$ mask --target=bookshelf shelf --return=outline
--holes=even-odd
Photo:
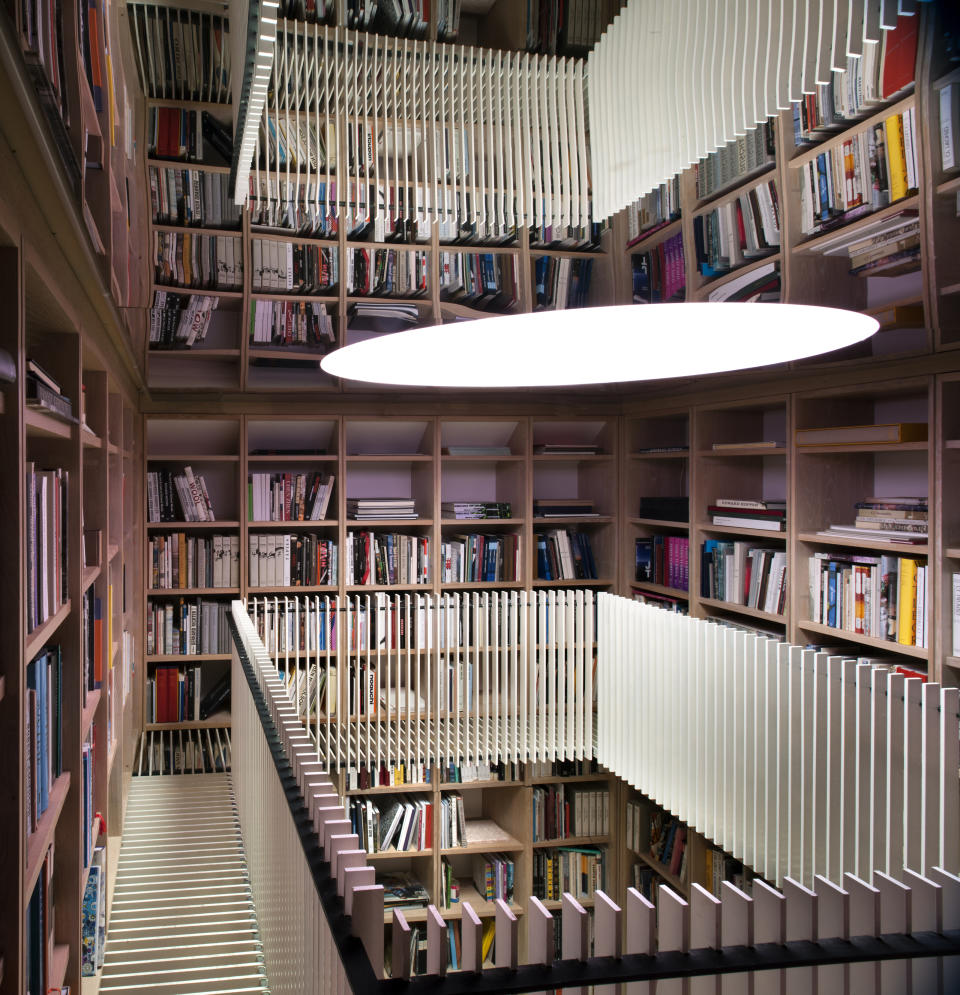
[[[960,293],[960,283],[956,283],[941,287],[939,292],[941,297],[951,296]]]
[[[639,461],[654,461],[667,460],[688,459],[692,453],[686,448],[685,450],[662,452],[637,452],[629,454],[629,459]]]
[[[191,730],[221,728],[230,726],[230,711],[221,711],[203,720],[187,720],[178,722],[162,723],[144,723],[144,731],[175,730]]]
[[[68,440],[72,437],[73,428],[72,424],[44,411],[27,407],[25,411],[24,420],[27,438],[40,439],[57,439]]]
[[[193,161],[186,159],[152,157],[146,160],[146,166],[165,169],[184,169],[195,170],[208,173],[230,174],[231,170],[230,166],[222,166]],[[156,101],[166,106],[173,106],[177,103],[173,101]],[[199,105],[186,102],[179,102],[184,106],[195,108]],[[154,228],[161,227],[155,224]],[[209,105],[219,107],[222,105]]]
[[[498,519],[466,519],[444,518],[439,521],[442,528],[459,528],[479,531],[504,529],[508,530],[525,526],[526,520],[522,518]]]
[[[523,782],[506,780],[488,779],[482,780],[459,782],[442,782],[439,786],[441,792],[477,791],[502,788],[517,788],[523,786]],[[460,848],[453,848],[459,852]]]
[[[539,517],[532,518],[533,526],[548,527],[562,528],[565,524],[584,525],[608,525],[613,523],[614,519],[610,516],[566,516],[562,517],[551,517],[547,518]]]
[[[682,531],[688,531],[690,527],[689,522],[685,522],[663,519],[641,518],[627,518],[628,524],[650,527],[660,529],[672,529]]]
[[[152,222],[152,230],[159,232],[166,232],[182,234],[190,234],[220,236],[227,234],[234,235],[239,235],[243,229],[239,226],[233,227],[209,227],[189,225],[178,225]],[[209,292],[216,293],[214,290]]]
[[[685,881],[678,877],[650,854],[632,850],[631,853],[637,858],[652,869],[672,887],[685,895],[689,893],[689,886]]]
[[[610,774],[599,772],[595,773],[576,775],[565,775],[535,776],[530,779],[530,785],[548,785],[560,783],[566,784],[589,783],[609,783],[611,778]]]
[[[384,795],[403,793],[430,793],[434,791],[434,785],[430,783],[412,783],[400,785],[378,785],[365,789],[348,789],[345,794],[351,797],[355,796]]]
[[[716,190],[706,197],[696,201],[694,205],[694,214],[700,214],[705,213],[718,204],[727,201],[734,200],[742,194],[748,193],[759,184],[764,177],[775,172],[777,167],[775,161],[769,161],[748,172],[738,176],[732,185],[728,184]]]
[[[432,527],[434,523],[433,518],[419,518],[415,519],[369,519],[363,520],[347,519],[346,524],[347,529],[351,531],[369,531],[373,530],[384,531],[419,529]]]
[[[697,281],[694,285],[697,294],[702,296],[714,290],[734,278],[748,274],[772,262],[780,262],[782,253],[777,249],[773,249],[721,273],[705,278],[697,274]]]
[[[479,918],[489,918],[495,916],[497,906],[494,901],[489,901],[481,897],[475,886],[460,881],[460,898],[458,902],[452,903],[447,909],[438,908],[441,917],[447,920],[462,918],[462,907],[464,902],[468,902]],[[509,903],[512,912],[516,915],[523,915],[525,911],[523,907],[515,902]]]
[[[582,579],[543,580],[535,578],[532,582],[533,588],[566,587],[606,587],[613,586],[614,581],[610,579]]]
[[[600,463],[611,462],[614,458],[613,454],[603,453],[594,454],[590,453],[576,454],[558,453],[540,454],[534,453],[532,458],[535,463]]]
[[[169,349],[153,348],[149,349],[151,357],[168,358],[192,361],[208,361],[239,358],[241,354],[241,349],[225,349],[209,348],[202,345],[192,348],[177,348]]]
[[[87,704],[82,713],[81,720],[81,738],[85,739],[88,732],[101,698],[101,689],[96,689],[87,693]]]
[[[339,521],[334,519],[320,519],[322,520],[270,521],[247,522],[248,529],[264,530],[299,531],[310,531],[315,529],[334,528],[339,527]]]
[[[50,789],[48,807],[38,821],[36,830],[27,837],[27,843],[24,888],[24,910],[28,903],[48,848],[53,841],[56,828],[68,794],[71,779],[69,771],[64,771],[53,783]]]
[[[388,862],[398,860],[404,860],[412,858],[428,857],[432,857],[433,853],[433,849],[411,850],[399,850],[391,849],[384,851],[378,851],[367,854],[367,858],[372,862]]]
[[[107,549],[107,562],[110,563],[117,557],[120,550],[119,544],[113,543],[109,543]]]
[[[801,542],[822,545],[879,551],[893,555],[906,555],[927,556],[929,551],[928,544],[897,543],[890,541],[872,540],[841,536],[836,537],[820,535],[816,533],[800,532],[796,538]]]
[[[944,556],[951,559],[960,559],[960,547],[948,547],[944,549]]]
[[[242,301],[245,296],[243,291],[228,290],[212,287],[203,288],[199,287],[192,287],[173,284],[154,284],[151,289],[153,293],[160,292],[171,292],[177,294],[209,295],[218,297],[222,300],[233,300]],[[223,230],[218,233],[223,236]],[[235,233],[234,237],[240,237]]]
[[[956,175],[941,183],[936,188],[936,192],[938,196],[943,196],[954,193],[960,189],[960,175]]]
[[[145,657],[146,663],[183,663],[187,661],[194,663],[228,661],[232,658],[230,654],[150,654]]]
[[[29,663],[40,651],[69,616],[71,611],[71,602],[68,600],[48,619],[28,634],[24,652],[25,662]]]
[[[112,742],[110,742],[108,750],[107,773],[108,780],[112,774],[116,758],[119,753],[119,749],[120,741],[119,737],[115,737]]]
[[[630,586],[636,590],[659,594],[673,598],[678,598],[684,600],[690,600],[690,591],[644,581],[633,581]]]
[[[222,587],[203,587],[201,588],[149,588],[146,592],[148,597],[152,597],[191,596],[219,595],[237,597],[240,593],[240,588]]]
[[[247,457],[248,464],[279,464],[332,463],[336,464],[338,460],[337,455],[323,454],[278,454],[274,455],[252,454]]]
[[[656,225],[639,234],[636,238],[626,244],[627,251],[645,249],[656,243],[670,238],[681,232],[682,224],[682,219],[677,219],[667,223]]]
[[[534,849],[544,848],[565,847],[593,846],[608,845],[611,838],[607,835],[598,835],[596,836],[574,836],[566,838],[553,839],[549,840],[534,840],[531,845]]]
[[[700,596],[699,604],[704,607],[740,614],[761,621],[784,625],[786,620],[783,615],[765,612],[758,609],[735,603]]]
[[[701,458],[752,457],[761,457],[786,455],[787,451],[786,447],[781,446],[775,447],[757,447],[746,444],[742,446],[729,446],[722,449],[715,449],[711,448],[702,450],[699,454]]]
[[[540,899],[542,905],[549,911],[558,911],[562,910],[563,904],[563,900]],[[596,900],[592,897],[580,897],[575,900],[585,909],[593,908]]]
[[[362,593],[367,592],[372,593],[376,591],[391,591],[402,592],[407,591],[414,592],[431,590],[432,584],[407,584],[347,585],[345,589],[347,593]]]
[[[441,582],[441,589],[445,591],[462,590],[505,589],[519,589],[524,586],[522,581],[491,581],[489,582]]]
[[[701,531],[716,534],[726,534],[765,539],[772,541],[784,541],[788,534],[784,531],[777,531],[731,526],[720,526],[705,522],[697,523],[697,528]]]
[[[433,461],[433,457],[428,454],[416,453],[418,454],[351,454],[346,457],[347,464],[353,464],[370,463],[375,464],[380,463],[384,464],[391,463],[409,463],[420,462],[427,463]]]
[[[90,586],[97,580],[101,572],[102,567],[98,566],[85,567],[83,571],[82,580],[82,592],[85,593]]]
[[[294,597],[300,594],[314,594],[318,593],[329,594],[336,594],[339,589],[337,584],[316,586],[298,585],[285,586],[281,584],[264,586],[247,587],[248,593],[255,596],[265,594],[282,592]]]
[[[4,675],[0,675],[0,701],[2,701],[5,694],[6,684],[6,680]]]
[[[240,457],[236,454],[218,454],[214,453],[198,454],[187,454],[177,453],[165,454],[153,453],[147,455],[148,463],[182,463],[186,464],[239,463]]]
[[[50,985],[56,990],[61,988],[66,974],[70,953],[70,948],[68,944],[54,944],[50,961],[48,981]]]
[[[807,632],[813,632],[825,637],[851,642],[886,652],[908,656],[914,659],[925,661],[929,659],[929,651],[924,648],[906,645],[891,641],[857,634],[848,630],[832,628],[803,618],[797,623],[800,629]]]
[[[225,520],[210,522],[191,522],[187,521],[169,522],[147,522],[147,528],[149,532],[170,531],[220,531],[238,529],[240,524],[238,520]]]
[[[823,446],[805,446],[798,449],[798,455],[828,455],[853,453],[926,452],[929,447],[928,442],[922,441],[909,442],[876,444],[854,444]]]
[[[84,448],[88,448],[99,449],[103,447],[103,442],[101,438],[86,428],[81,425],[80,438]]]
[[[516,852],[524,850],[524,845],[512,837],[504,837],[498,839],[473,843],[458,847],[444,848],[440,850],[441,855],[448,856],[452,855],[491,852]]]

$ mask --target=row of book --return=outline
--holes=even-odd
[[[441,849],[465,846],[467,841],[464,802],[462,795],[454,793],[442,795],[441,804],[440,837],[439,844]]]
[[[441,512],[444,519],[469,520],[482,519],[497,520],[511,520],[511,503],[505,502],[470,501],[451,501],[441,503]]]
[[[161,168],[149,166],[149,185],[153,223],[164,225],[179,225],[236,229],[240,227],[241,219],[240,209],[229,195],[229,174],[193,168]]]
[[[229,771],[231,767],[231,746],[228,728],[215,726],[201,729],[152,730],[141,734],[135,753],[132,773],[136,776],[155,776],[159,775],[213,773]]]
[[[68,533],[69,473],[63,469],[40,470],[32,460],[26,463],[25,479],[26,535],[26,597],[27,627],[30,632],[55,614],[68,601],[69,551]]]
[[[229,125],[223,124],[208,111],[181,107],[150,105],[147,109],[147,153],[149,157],[209,164],[213,159],[215,165],[230,165],[232,161],[232,136]]]
[[[481,310],[508,310],[515,307],[520,297],[517,256],[511,253],[487,253],[441,252],[439,260],[439,285],[442,299]]]
[[[772,261],[726,281],[709,291],[708,300],[712,302],[724,301],[737,302],[776,302],[780,300],[781,283],[779,261]]]
[[[392,851],[403,852],[429,850],[432,846],[433,804],[429,799],[413,796],[397,795],[379,804],[368,798],[351,798],[349,802],[352,832],[359,836],[361,847],[369,853]]]
[[[432,582],[431,559],[431,538],[424,536],[414,536],[395,533],[376,533],[368,531],[348,531],[346,538],[346,584],[351,585],[393,585],[428,584]]]
[[[193,522],[216,521],[215,516],[203,473],[194,473],[191,466],[186,465],[181,475],[167,469],[153,470],[147,472],[147,496],[148,522],[152,523],[182,521]]]
[[[68,986],[53,988],[48,986],[53,968],[55,928],[54,881],[55,847],[51,841],[41,863],[39,873],[24,916],[24,992],[30,995],[44,993],[69,994],[70,990]],[[19,911],[12,914],[23,914]]]
[[[337,343],[337,333],[325,302],[303,301],[280,301],[256,300],[251,302],[249,341],[253,346],[266,345],[328,349]]]
[[[301,472],[251,472],[248,487],[248,518],[250,522],[319,521],[326,518],[335,484],[335,475],[316,471],[311,473]]]
[[[429,20],[429,0],[345,0],[347,27],[359,30],[375,30],[382,33],[394,36],[423,38],[426,34]]]
[[[598,579],[589,535],[584,532],[569,530],[553,530],[534,534],[537,555],[537,579],[550,581],[557,580]]]
[[[259,164],[265,171],[289,168],[293,172],[314,172],[335,166],[337,143],[335,122],[327,120],[322,124],[316,119],[309,123],[300,115],[268,114],[266,110],[259,127]]]
[[[646,604],[683,615],[689,615],[689,601],[685,598],[661,594],[656,592],[634,589],[632,593],[633,600],[642,604]]]
[[[231,680],[229,673],[224,675],[204,693],[202,689],[202,666],[157,665],[146,681],[146,721],[150,723],[167,723],[204,721],[216,712],[229,707]]]
[[[153,250],[155,282],[159,284],[200,289],[217,289],[223,291],[238,291],[243,289],[243,250],[241,241],[238,237],[204,235],[191,232],[168,232],[154,231],[154,246]]]
[[[889,100],[913,83],[918,40],[916,19],[909,16],[901,16],[893,30],[881,31],[879,44],[863,44],[863,55],[847,55],[844,71],[833,73],[828,83],[818,83],[812,93],[805,94],[801,101],[792,105],[794,140],[797,145],[819,141],[828,137],[831,131],[846,126],[849,121],[867,115],[879,102]]]
[[[347,517],[358,521],[387,519],[396,520],[414,520],[418,518],[416,510],[415,499],[409,498],[395,497],[391,498],[348,498],[346,503]]]
[[[896,556],[817,552],[810,559],[809,587],[811,620],[822,625],[908,646],[927,648],[929,607],[927,603],[928,565],[914,558]]]
[[[470,534],[443,538],[440,545],[441,569],[441,581],[445,583],[500,582],[512,582],[518,580],[520,571],[520,536],[515,534]]]
[[[198,536],[177,532],[151,536],[148,541],[148,573],[150,589],[203,588],[239,588],[239,536],[222,534]]]
[[[96,596],[95,588],[92,584],[84,592],[81,605],[81,635],[83,663],[82,668],[82,705],[86,707],[88,692],[101,688],[104,656],[104,623],[101,598]]]
[[[316,295],[333,292],[339,281],[339,254],[336,249],[309,244],[254,238],[251,242],[251,287],[254,292],[310,294]]]
[[[174,655],[225,654],[230,652],[231,642],[228,622],[229,606],[227,602],[196,598],[188,600],[182,597],[176,601],[151,600],[146,610],[146,654],[151,655]]]
[[[490,902],[501,899],[509,903],[514,901],[515,869],[514,859],[504,853],[480,853],[473,855],[471,862],[473,884],[481,898]]]
[[[698,271],[706,278],[717,276],[745,263],[776,251],[780,245],[780,209],[775,180],[770,179],[705,213],[695,215],[693,227]]]
[[[683,879],[685,870],[687,830],[678,819],[662,809],[658,808],[646,813],[641,805],[634,808],[633,817],[634,821],[643,820],[645,815],[648,821],[646,828],[647,852],[651,858],[666,869],[674,876]],[[634,828],[634,840],[639,835],[642,841],[643,828]],[[631,834],[631,817],[628,811],[628,823],[627,834],[629,839]]]
[[[656,535],[648,538],[636,538],[635,543],[635,580],[640,583],[652,583],[684,591],[689,590],[689,538],[685,536],[663,535]]]
[[[149,98],[216,103],[229,103],[231,96],[231,46],[227,17],[178,9],[139,4],[131,7],[130,24],[133,37],[133,54],[136,61],[143,91]]]
[[[686,295],[686,274],[683,235],[679,233],[660,242],[648,251],[632,253],[631,259],[633,300],[635,304],[683,301]]]
[[[252,226],[275,229],[288,229],[308,237],[336,239],[339,229],[339,206],[336,196],[336,182],[332,178],[329,184],[323,178],[306,175],[287,180],[284,175],[262,173],[254,166],[249,177],[247,208]]]
[[[596,890],[606,888],[606,848],[588,847],[559,847],[555,848],[539,848],[533,851],[533,895],[542,900],[558,901],[568,892],[576,899],[592,898]]]
[[[379,770],[372,772],[362,765],[358,767],[349,767],[346,772],[346,787],[348,791],[365,790],[378,785],[385,786],[420,785],[430,782],[430,767],[426,765],[399,762],[393,767],[382,766]]]
[[[680,190],[680,178],[679,174],[662,183],[625,209],[627,229],[628,248],[655,231],[679,219],[681,213]]]
[[[559,784],[535,787],[532,793],[532,837],[534,841],[561,839],[579,836],[595,836],[608,835],[610,826],[609,809],[609,793],[607,788],[579,787]]]
[[[588,304],[593,261],[589,259],[548,256],[537,256],[534,262],[536,308],[559,310],[584,307]]]
[[[167,349],[190,348],[203,342],[205,338],[215,311],[219,304],[219,298],[211,295],[183,295],[159,290],[154,293],[153,305],[150,310],[149,343],[151,349]]]
[[[57,645],[43,649],[26,667],[26,678],[24,753],[24,790],[27,834],[34,832],[40,819],[48,807],[53,784],[63,771],[62,716],[62,675],[63,669],[61,647]]]
[[[694,167],[697,200],[705,200],[736,184],[745,176],[774,163],[776,151],[775,119],[770,119],[702,159]]]
[[[81,977],[94,977],[103,966],[104,961],[106,933],[107,882],[106,869],[106,851],[104,846],[97,846],[93,854],[82,900],[81,913]]]
[[[841,145],[830,147],[800,167],[801,232],[806,235],[814,235],[854,220],[904,198],[918,187],[918,142],[914,107],[849,136]]]
[[[428,253],[421,250],[368,249],[354,248],[347,252],[347,294],[354,295],[412,297],[421,296],[427,292]]]
[[[526,7],[526,30],[528,51],[551,55],[557,55],[577,53],[583,54],[594,46],[607,26],[612,12],[605,0],[528,0]]]
[[[319,586],[336,584],[338,573],[337,545],[333,540],[313,533],[298,533],[292,534],[263,533],[249,536],[249,583],[251,587]]]
[[[785,604],[787,580],[786,552],[781,549],[757,547],[746,541],[704,540],[701,549],[701,596],[757,609],[771,614],[782,614]]]

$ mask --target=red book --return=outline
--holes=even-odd
[[[881,42],[882,46],[880,76],[881,99],[887,99],[914,81],[917,52],[919,15],[899,17],[895,28],[887,32]]]

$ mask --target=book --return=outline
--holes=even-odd
[[[728,513],[734,509],[751,510],[786,510],[786,500],[772,499],[757,500],[733,498],[717,498],[707,509],[723,509]]]
[[[747,518],[717,515],[713,515],[712,524],[724,527],[750,528],[771,531],[785,531],[786,523],[781,519],[757,518]]]
[[[939,121],[941,160],[941,168],[945,172],[955,169],[958,164],[956,143],[960,137],[960,82],[950,82],[939,89]]]
[[[798,446],[843,445],[899,443],[914,441],[926,441],[928,436],[928,423],[891,423],[873,425],[843,426],[815,429],[796,429],[795,434],[795,442]]]
[[[731,443],[714,443],[711,448],[716,451],[720,451],[730,449],[754,449],[758,450],[782,448],[785,446],[785,442],[781,440],[762,440],[758,441],[754,441]]]

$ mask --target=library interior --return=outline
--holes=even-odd
[[[372,992],[625,991],[644,981],[670,991],[960,992],[960,10],[932,0],[7,0],[0,4],[0,317],[0,591],[0,993]],[[826,345],[826,320],[783,305],[829,308],[847,339]],[[626,341],[612,347],[612,318],[626,317]]]

